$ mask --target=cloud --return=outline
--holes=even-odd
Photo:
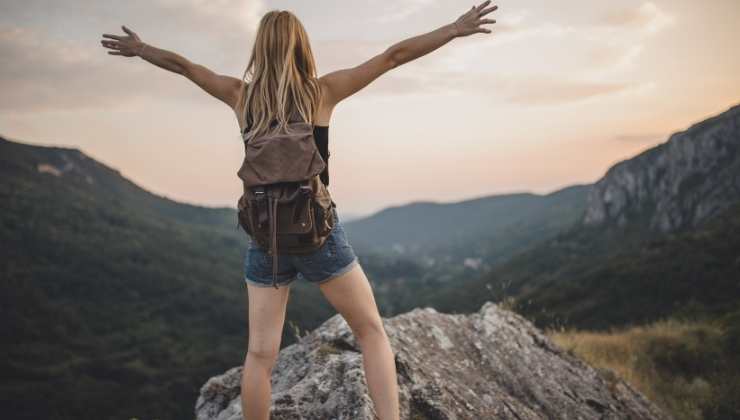
[[[216,71],[241,76],[248,57],[250,36],[254,31],[264,8],[262,1],[248,1],[224,0],[220,1],[186,0],[129,1],[124,8],[116,2],[89,1],[71,2],[46,2],[30,0],[22,2],[11,2],[5,9],[0,25],[0,88],[3,92],[2,112],[35,112],[47,110],[111,107],[148,99],[203,103],[204,97],[197,87],[186,89],[176,75],[143,62],[137,57],[129,58],[107,54],[110,50],[101,46],[102,33],[125,34],[120,27],[123,23],[151,44],[183,55],[195,62],[202,62],[202,57],[215,57],[207,65]],[[214,49],[222,50],[225,54],[213,54]],[[24,22],[24,26],[4,21]]]
[[[436,3],[436,0],[405,0],[401,1],[394,1],[391,9],[385,13],[372,20],[378,23],[387,23],[401,20],[418,12],[424,8]]]
[[[347,68],[356,66],[383,52],[390,46],[388,42],[384,41],[341,40],[322,40],[311,41],[313,52],[319,68],[331,71],[343,68]]]
[[[492,30],[499,36],[503,34],[514,33],[519,32],[525,29],[524,23],[526,19],[530,14],[530,10],[525,9],[516,10],[503,14],[499,17],[495,17],[496,23],[491,26]]]
[[[124,83],[116,83],[116,78],[111,76],[111,67],[101,65],[101,58],[94,57],[90,49],[81,48],[77,42],[46,38],[32,29],[16,27],[0,27],[0,54],[4,58],[0,67],[0,88],[3,92],[3,100],[0,104],[0,110],[25,111],[41,111],[50,109],[104,106],[111,105],[119,98],[127,96],[125,79],[134,82],[131,72],[123,71]],[[99,90],[91,89],[95,80],[100,80],[100,85],[107,84],[113,95],[101,95]]]
[[[50,38],[32,29],[15,27],[1,27],[0,32],[0,53],[4,58],[0,66],[0,89],[3,93],[3,100],[0,104],[0,111],[31,112],[65,109],[90,109],[122,105],[147,96],[158,98],[164,95],[186,101],[190,100],[184,89],[173,82],[173,73],[147,68],[138,57],[125,58],[106,54],[101,46],[96,48],[73,41]]]
[[[494,97],[499,97],[509,103],[520,105],[557,105],[571,103],[614,94],[623,93],[639,89],[640,85],[628,82],[606,82],[553,77],[549,75],[516,75],[494,74],[496,75],[459,76],[446,78],[449,87],[459,89],[471,94],[479,94]]]
[[[508,100],[513,103],[527,105],[546,105],[570,103],[595,97],[607,95],[625,91],[633,87],[630,83],[623,83],[593,82],[588,81],[555,79],[544,78],[538,79],[527,78],[526,80],[518,80],[513,89],[516,91],[508,96]]]
[[[204,15],[206,19],[217,21],[230,21],[234,22],[238,25],[253,29],[257,27],[260,19],[265,8],[263,1],[223,0],[216,1],[212,0],[155,0],[161,7],[166,8],[169,12],[178,11],[184,11],[183,16],[193,16]]]
[[[0,23],[0,87],[5,95],[0,110],[28,111],[33,112],[46,109],[106,107],[152,99],[203,104],[205,97],[196,87],[188,89],[170,73],[131,59],[108,55],[99,44],[100,33],[121,33],[119,24],[126,24],[153,44],[178,52],[196,62],[201,62],[200,57],[211,57],[204,63],[215,71],[240,77],[252,46],[248,41],[266,8],[262,1],[158,0],[152,2],[130,1],[125,8],[114,9],[112,2],[86,1],[66,4],[27,0],[24,7],[13,4],[6,8],[15,21],[39,15],[47,20],[22,27]],[[574,26],[568,23],[536,22],[528,9],[513,10],[500,16],[490,39],[461,40],[455,46],[392,70],[365,89],[363,95],[406,95],[460,93],[490,96],[519,105],[545,105],[567,103],[642,89],[645,85],[618,77],[633,66],[644,52],[642,37],[673,20],[649,1],[636,8],[611,13],[598,22]],[[322,72],[356,66],[385,50],[390,45],[387,41],[335,40],[315,40],[312,45]],[[391,10],[383,19],[394,19],[436,4],[436,0],[406,0],[392,3]],[[54,33],[60,22],[72,24],[85,15],[86,26],[81,36],[65,29],[63,33]],[[502,56],[510,57],[510,62],[500,62]],[[646,29],[634,34],[636,27]],[[550,64],[543,70],[543,60]]]
[[[568,104],[611,95],[637,93],[653,87],[653,83],[640,83],[624,81],[606,82],[563,77],[555,77],[545,74],[530,75],[508,74],[465,73],[444,71],[419,71],[415,69],[404,72],[391,73],[383,76],[371,84],[363,94],[396,96],[403,95],[445,95],[450,94],[477,95],[517,105],[540,106]]]
[[[589,63],[598,68],[602,68],[609,71],[600,72],[602,75],[618,73],[633,68],[645,49],[644,45],[639,43],[633,44],[626,44],[619,42],[607,42],[593,47],[585,54]]]
[[[621,10],[612,12],[603,17],[601,23],[609,26],[626,27],[636,27],[641,29],[650,34],[654,34],[675,23],[675,17],[660,9],[657,5],[652,2],[646,2],[635,8]]]
[[[253,35],[266,8],[263,0],[252,0],[248,1],[240,0],[155,0],[152,12],[146,12],[155,16],[151,23],[147,22],[147,28],[157,28],[157,32],[162,32],[162,28],[171,28],[177,38],[186,38],[189,43],[204,44],[212,49],[214,45],[228,48],[231,52],[241,47],[248,45],[245,41]],[[137,14],[137,19],[143,17]]]

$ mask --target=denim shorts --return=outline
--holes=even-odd
[[[335,217],[335,225],[322,246],[314,252],[307,254],[278,254],[277,287],[286,286],[298,278],[305,278],[309,283],[319,284],[334,278],[349,271],[358,263],[358,258],[349,242],[338,216],[336,207],[331,207]],[[273,287],[272,278],[272,257],[251,239],[244,258],[244,281],[248,284],[260,287]]]

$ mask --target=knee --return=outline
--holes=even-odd
[[[278,350],[270,348],[271,349],[257,348],[248,348],[247,354],[247,358],[250,358],[259,364],[266,367],[271,368],[276,363],[278,356]]]

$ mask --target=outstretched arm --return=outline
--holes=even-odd
[[[472,6],[470,10],[462,15],[455,21],[424,34],[406,39],[391,46],[382,53],[355,67],[335,71],[322,76],[319,80],[325,85],[327,94],[326,103],[331,108],[339,102],[357,92],[389,70],[427,54],[437,49],[457,37],[462,37],[477,33],[491,33],[491,29],[478,27],[486,23],[495,23],[495,19],[481,19],[487,14],[497,9],[496,5],[486,8],[491,1],[487,0],[477,6]]]
[[[113,40],[100,40],[103,46],[114,50],[107,53],[129,57],[139,56],[143,59],[163,69],[185,76],[211,95],[235,109],[239,91],[243,82],[239,79],[229,76],[217,74],[202,65],[194,63],[179,54],[163,49],[157,48],[150,44],[143,42],[137,34],[123,25],[122,29],[129,35],[123,36],[108,34],[102,35]]]

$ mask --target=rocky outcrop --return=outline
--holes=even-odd
[[[400,388],[401,418],[410,420],[497,419],[661,419],[669,418],[627,384],[608,373],[598,371],[560,349],[523,317],[488,301],[474,314],[444,314],[429,308],[418,309],[383,320],[394,350]],[[272,376],[272,419],[370,420],[377,418],[367,390],[360,351],[346,322],[338,313],[298,342],[282,349]],[[240,389],[241,367],[236,367],[207,381],[203,386],[195,407],[197,420],[241,420]]]
[[[584,225],[598,225],[613,224],[620,226],[638,223],[654,231],[666,232],[692,227],[727,208],[740,200],[740,104],[718,115],[696,124],[684,131],[671,135],[667,142],[652,148],[631,159],[616,164],[591,188],[583,221]]]

